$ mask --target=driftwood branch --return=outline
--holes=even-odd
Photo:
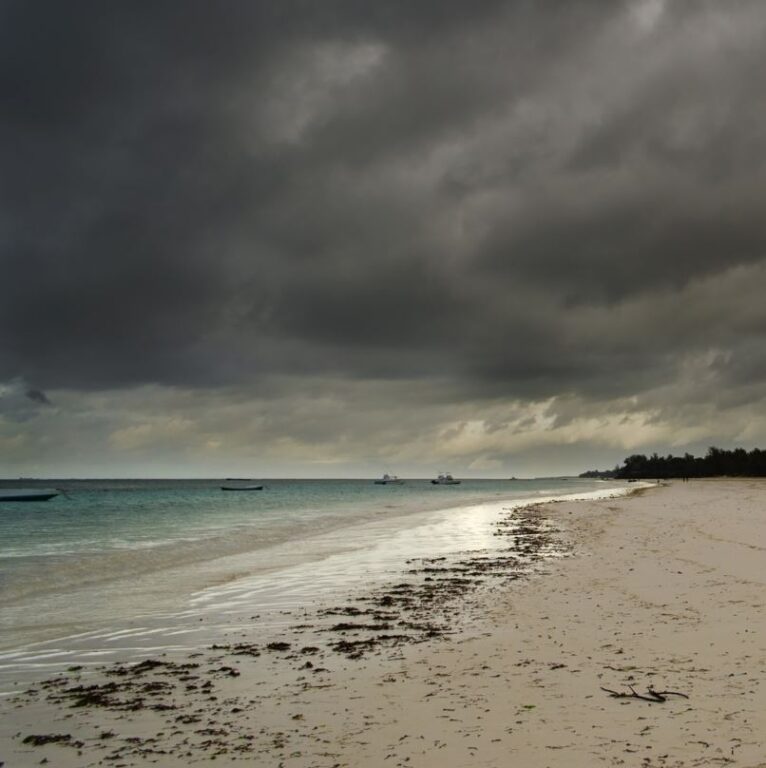
[[[621,692],[606,688],[602,686],[600,689],[606,692],[613,698],[633,698],[653,703],[661,703],[667,701],[667,696],[677,696],[688,699],[688,695],[675,691],[657,691],[650,686],[645,694],[639,693],[632,686],[628,685],[629,692]]]

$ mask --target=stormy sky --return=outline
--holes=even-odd
[[[424,476],[443,469],[469,477],[550,475],[612,466],[631,452],[704,451],[708,445],[766,446],[766,100],[766,7],[761,0],[575,0],[565,3],[524,0],[343,0],[262,2],[1,0],[0,16],[0,476],[371,476],[385,471]]]

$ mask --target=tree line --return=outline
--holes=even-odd
[[[668,455],[663,457],[655,453],[650,456],[635,454],[625,458],[622,466],[618,465],[612,470],[593,470],[582,473],[580,477],[593,477],[627,479],[690,478],[725,476],[766,476],[766,451],[757,448],[748,452],[742,448],[727,450],[714,447],[710,447],[704,457],[696,457],[688,453],[681,456]]]

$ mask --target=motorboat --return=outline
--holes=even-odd
[[[374,484],[383,485],[400,485],[404,484],[404,480],[395,475],[391,475],[387,473],[381,477],[383,478],[374,480]]]
[[[450,473],[440,473],[437,479],[432,479],[431,483],[435,485],[458,485],[462,481],[454,479]]]
[[[0,489],[0,502],[23,502],[46,501],[59,495],[59,491],[55,489],[14,489]]]
[[[237,485],[236,486],[228,485],[221,486],[221,491],[260,491],[264,489],[264,485]]]

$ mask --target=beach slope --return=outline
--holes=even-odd
[[[208,759],[212,743],[217,765],[352,766],[668,766],[735,765],[753,768],[766,765],[766,610],[766,482],[758,480],[711,480],[667,485],[617,499],[549,504],[535,512],[552,520],[571,544],[572,557],[550,560],[531,576],[480,591],[466,598],[457,634],[356,659],[331,657],[299,667],[276,654],[237,658],[237,674],[218,673],[214,701],[200,701],[196,715],[173,718],[155,710],[119,711],[52,701],[40,694],[1,703],[0,758],[9,766],[38,764],[44,757],[56,766],[93,765],[115,754],[103,764],[175,766]],[[23,739],[41,734],[70,736],[59,743],[36,745]],[[199,684],[190,682],[189,695],[199,695]]]

